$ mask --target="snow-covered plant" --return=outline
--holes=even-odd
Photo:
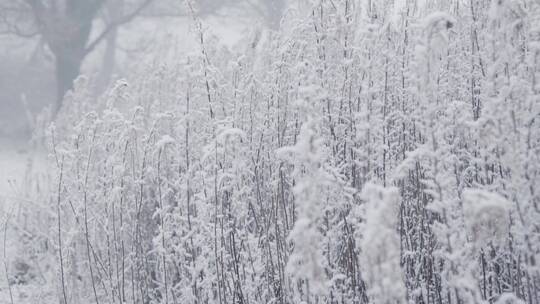
[[[400,263],[400,239],[398,231],[399,193],[398,188],[386,188],[370,183],[364,186],[361,195],[365,203],[361,205],[357,215],[363,219],[357,231],[360,239],[358,244],[362,271],[367,287],[367,294],[374,303],[406,303],[406,290],[403,282],[404,278]]]
[[[286,270],[292,280],[293,285],[299,288],[299,296],[296,301],[309,301],[310,295],[321,296],[327,293],[328,286],[326,274],[324,268],[324,260],[320,246],[323,238],[318,228],[324,209],[321,190],[329,184],[327,174],[324,170],[324,162],[322,146],[322,140],[317,136],[316,125],[313,119],[309,120],[302,125],[296,145],[292,147],[281,148],[277,153],[284,154],[292,154],[295,160],[295,170],[294,175],[297,182],[293,189],[298,210],[297,219],[287,239],[293,243],[293,248],[288,260]]]
[[[536,1],[454,1],[325,0],[305,1],[303,8],[285,13],[282,30],[265,33],[256,32],[238,49],[226,49],[194,13],[192,30],[199,47],[195,52],[175,57],[155,56],[141,63],[133,74],[115,84],[98,101],[88,92],[91,80],[80,77],[48,135],[52,185],[38,212],[29,209],[41,229],[28,229],[29,236],[44,230],[34,250],[51,264],[57,302],[142,303],[408,303],[436,304],[538,302],[540,246],[539,222],[540,146],[539,118],[540,6]]]
[[[483,247],[488,244],[495,245],[504,245],[504,241],[509,231],[509,217],[508,212],[510,208],[510,203],[499,195],[475,189],[466,189],[463,193],[464,204],[463,205],[463,211],[465,218],[468,232],[471,236],[474,243],[479,247]]]

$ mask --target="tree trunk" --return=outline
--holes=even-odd
[[[66,93],[73,88],[73,83],[76,78],[80,74],[80,69],[84,55],[79,52],[76,52],[72,50],[65,50],[55,54],[56,59],[55,66],[56,71],[57,91],[57,98],[55,108],[55,114],[59,111],[62,105],[63,99]]]
[[[286,4],[284,0],[276,0],[272,1],[264,1],[264,4],[266,12],[265,20],[270,29],[275,30],[279,30],[281,19],[285,10]]]
[[[95,91],[95,95],[97,96],[104,92],[112,79],[116,62],[116,53],[118,30],[115,26],[108,34],[106,38],[106,49],[103,57],[102,68],[99,74]],[[124,5],[124,0],[116,0],[112,1],[108,1],[106,5],[108,16],[108,22],[110,23],[120,19],[123,15]]]
[[[55,61],[57,88],[57,96],[55,108],[55,114],[60,109],[64,96],[68,90],[72,89],[75,78],[79,75],[82,62],[87,54],[86,48],[92,27],[92,21],[103,3],[100,1],[74,0],[66,3],[65,9],[59,9],[55,6],[48,7],[42,6],[34,6],[35,14],[41,17],[44,37],[48,45],[55,56]]]

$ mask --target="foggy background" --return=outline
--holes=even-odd
[[[44,171],[45,156],[38,147],[29,143],[36,128],[36,119],[42,112],[50,120],[61,107],[62,99],[78,76],[83,75],[91,82],[93,97],[97,99],[112,84],[119,79],[128,79],[133,72],[157,59],[163,62],[164,58],[171,63],[182,58],[197,47],[192,30],[192,13],[203,20],[206,27],[226,48],[238,49],[257,33],[278,29],[281,18],[293,2],[285,0],[202,0],[190,2],[193,13],[185,1],[173,0],[0,0],[0,190],[4,196],[9,192],[17,191],[16,186],[28,168],[30,161],[34,171]]]

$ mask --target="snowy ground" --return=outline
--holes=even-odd
[[[24,176],[25,169],[28,158],[28,150],[20,143],[16,143],[12,140],[5,138],[0,140],[0,196],[5,197],[13,195],[14,193],[13,183],[17,183],[21,181]]]
[[[46,156],[44,152],[38,151],[30,146],[27,140],[23,139],[0,138],[0,197],[6,198],[20,195],[21,188],[23,187],[26,177],[30,174],[41,174],[46,173]]]
[[[31,148],[27,140],[4,137],[0,139],[0,215],[1,223],[0,254],[1,258],[0,273],[0,304],[9,303],[11,302],[6,282],[5,267],[4,261],[12,261],[17,255],[17,240],[10,236],[9,229],[7,234],[5,245],[6,249],[4,252],[4,231],[6,220],[10,214],[10,226],[14,222],[14,214],[18,213],[18,203],[32,195],[29,185],[35,182],[37,177],[43,182],[43,176],[47,174],[46,156],[44,152],[39,152],[35,149]],[[45,298],[40,291],[42,288],[38,286],[20,285],[12,285],[12,290],[14,303],[40,303],[39,299]],[[8,263],[8,267],[12,267],[12,263]]]

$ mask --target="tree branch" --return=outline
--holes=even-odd
[[[114,21],[110,24],[90,43],[88,45],[85,50],[85,54],[87,54],[94,50],[97,45],[113,30],[121,25],[129,22],[135,18],[145,8],[155,0],[145,0],[140,6],[131,13],[120,18]],[[29,0],[27,1],[33,1]]]

